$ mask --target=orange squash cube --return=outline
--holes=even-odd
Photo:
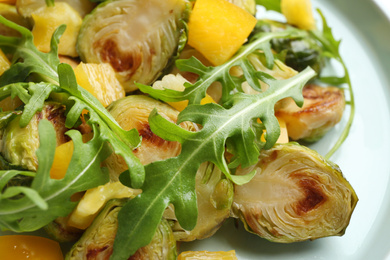
[[[214,65],[220,65],[224,63],[232,57],[246,40],[253,29],[257,21],[255,17],[243,9],[225,0],[197,0],[189,19],[188,28],[188,44],[193,47],[201,53]]]

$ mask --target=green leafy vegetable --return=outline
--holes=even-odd
[[[78,121],[83,109],[89,110],[91,117],[90,123],[99,124],[101,135],[109,141],[117,153],[123,156],[130,169],[131,178],[133,187],[137,188],[142,185],[144,178],[144,170],[142,165],[137,158],[133,155],[132,150],[140,145],[140,137],[135,129],[128,131],[123,130],[112,117],[98,100],[90,93],[77,85],[72,68],[66,64],[59,64],[59,60],[57,52],[59,39],[66,27],[61,25],[54,33],[51,42],[51,49],[49,53],[43,53],[37,50],[33,42],[33,34],[27,29],[9,21],[0,16],[0,22],[20,32],[22,36],[21,38],[0,36],[0,46],[4,52],[12,54],[13,60],[13,64],[0,78],[0,86],[4,86],[0,90],[0,100],[10,95],[19,97],[25,104],[21,122],[21,127],[25,126],[36,112],[41,110],[44,102],[51,93],[65,93],[74,103],[67,116],[66,126],[70,128]],[[19,83],[26,80],[29,75],[37,76],[44,81],[53,84],[41,83]]]
[[[320,81],[331,84],[339,85],[344,83],[348,85],[349,95],[350,100],[349,101],[351,108],[349,117],[345,127],[339,138],[335,144],[330,151],[326,154],[325,158],[330,158],[334,153],[340,147],[347,137],[353,122],[355,111],[354,92],[353,94],[352,84],[350,79],[348,70],[340,54],[339,50],[340,40],[336,41],[332,33],[332,29],[328,25],[324,16],[321,11],[317,9],[322,18],[323,28],[322,32],[318,30],[309,31],[323,46],[324,50],[322,54],[329,58],[335,59],[337,61],[341,64],[344,70],[344,77],[320,77]]]
[[[104,169],[100,167],[101,163],[108,155],[107,143],[97,135],[89,142],[83,143],[81,135],[77,130],[71,130],[67,132],[74,142],[74,149],[72,158],[66,174],[64,178],[59,180],[50,178],[50,170],[54,157],[56,145],[55,131],[50,122],[46,120],[42,120],[39,125],[40,146],[37,152],[39,164],[35,177],[30,187],[18,186],[10,186],[3,189],[6,183],[17,174],[32,174],[28,172],[16,171],[0,171],[0,187],[2,191],[0,195],[0,228],[7,229],[17,232],[34,231],[46,225],[59,216],[64,216],[68,215],[77,203],[70,200],[70,198],[74,193],[86,190],[106,183],[109,179],[108,174]],[[14,197],[21,194],[25,196]],[[99,131],[96,127],[94,130]]]
[[[254,118],[260,118],[267,130],[266,141],[264,148],[271,148],[279,137],[280,129],[274,113],[274,105],[279,100],[291,96],[299,106],[303,104],[302,89],[305,83],[316,74],[312,69],[308,68],[299,74],[289,79],[280,81],[271,78],[263,73],[257,73],[258,77],[269,85],[268,91],[255,95],[250,95],[239,93],[233,96],[231,108],[226,109],[216,104],[196,105],[190,105],[179,114],[178,122],[190,121],[202,125],[202,129],[197,132],[189,132],[164,119],[155,112],[150,115],[149,121],[152,131],[163,138],[172,141],[178,141],[182,143],[182,150],[179,156],[163,161],[159,161],[145,166],[146,176],[143,192],[125,205],[118,215],[119,224],[122,228],[118,230],[114,246],[114,252],[111,259],[125,259],[139,248],[149,243],[165,209],[170,203],[174,204],[176,217],[183,228],[190,230],[196,225],[197,211],[195,187],[195,175],[201,163],[209,161],[218,166],[228,178],[238,184],[242,184],[250,180],[253,172],[246,176],[239,176],[231,175],[224,155],[226,139],[230,138],[236,147],[236,158],[243,167],[256,163],[259,153],[259,149],[254,142],[255,135],[250,124]],[[129,252],[122,252],[120,248],[127,248]],[[133,219],[131,223],[126,219]]]
[[[168,89],[162,90],[156,89],[140,84],[137,85],[141,91],[166,102],[175,102],[183,100],[189,100],[189,104],[200,104],[201,99],[205,97],[207,88],[215,81],[221,82],[223,86],[222,99],[222,103],[226,102],[229,98],[232,90],[237,89],[237,82],[242,82],[246,80],[255,90],[261,91],[258,78],[262,77],[261,72],[257,72],[248,60],[247,56],[257,50],[260,50],[265,53],[267,67],[273,67],[273,57],[269,42],[274,38],[293,37],[301,37],[302,31],[291,28],[282,32],[260,33],[252,37],[253,41],[246,45],[242,46],[235,56],[227,62],[219,66],[213,67],[205,67],[200,61],[193,57],[186,60],[178,60],[175,65],[182,71],[188,71],[200,75],[195,84],[185,83],[186,88],[183,92]],[[244,74],[242,79],[230,75],[229,70],[234,66],[240,66]]]

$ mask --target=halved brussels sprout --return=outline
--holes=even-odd
[[[72,227],[68,225],[68,217],[59,217],[44,227],[44,229],[48,235],[54,239],[59,242],[71,242],[75,241],[80,238],[83,233],[84,230],[82,230]]]
[[[19,123],[21,115],[17,115],[3,130],[0,142],[0,153],[6,161],[13,165],[17,165],[25,169],[36,171],[37,167],[37,157],[35,153],[39,146],[38,124],[40,120],[47,119],[52,123],[56,131],[57,145],[64,143],[69,141],[69,137],[64,134],[68,130],[65,126],[65,107],[58,103],[48,102],[44,106],[41,112],[36,113],[26,127],[22,128],[20,127]]]
[[[302,140],[308,142],[314,142],[318,140],[322,137],[341,120],[345,107],[345,97],[342,89],[335,87],[323,87],[315,85],[308,85],[303,88],[302,92],[304,99],[304,103],[302,108],[299,108],[292,99],[285,99],[279,102],[275,108],[275,114],[286,122],[289,137],[293,140]]]
[[[164,214],[164,217],[169,220],[173,220],[172,229],[176,240],[181,241],[192,241],[196,239],[203,239],[212,236],[229,216],[233,197],[233,184],[228,179],[224,178],[224,174],[213,164],[208,162],[202,164],[197,172],[196,179],[196,188],[198,212],[197,224],[193,230],[189,231],[183,229],[178,222],[175,216],[173,206],[171,205],[167,208]]]
[[[113,245],[118,226],[117,216],[124,203],[128,199],[123,199],[119,200],[110,200],[105,207],[97,217],[89,228],[85,232],[79,241],[75,244],[67,255],[65,259],[69,260],[98,259],[109,259],[109,258],[113,251]],[[177,254],[176,247],[176,242],[173,236],[170,226],[166,220],[162,219],[150,244],[139,249],[130,259],[176,259]]]
[[[234,217],[241,218],[247,230],[273,242],[287,243],[315,239],[328,236],[338,236],[343,235],[348,225],[353,211],[358,201],[357,195],[351,186],[343,176],[338,166],[327,161],[314,151],[294,143],[276,145],[273,149],[262,151],[257,165],[244,170],[237,170],[236,174],[245,174],[253,170],[257,170],[255,177],[247,184],[240,186],[236,185],[233,204]]]
[[[176,122],[179,112],[170,106],[164,103],[143,95],[131,95],[113,102],[107,109],[122,128],[128,130],[136,128],[142,137],[142,145],[132,152],[140,159],[141,163],[145,165],[155,161],[164,160],[176,156],[180,153],[181,149],[180,143],[171,141],[167,141],[154,134],[151,130],[148,122],[148,118],[153,109],[156,108],[161,115],[172,122]],[[109,170],[111,179],[117,181],[120,174],[128,168],[124,160],[120,155],[112,154],[105,160],[105,165]],[[188,122],[180,123],[180,126],[188,130],[196,130],[195,125]]]
[[[181,21],[187,14],[187,0],[144,0],[140,1],[134,0],[111,0],[101,4],[90,13],[84,20],[79,36],[77,46],[80,57],[84,62],[95,63],[109,63],[115,70],[118,78],[127,93],[136,89],[135,82],[148,85],[158,78],[170,59],[176,52],[183,25]]]

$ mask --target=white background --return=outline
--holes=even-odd
[[[390,0],[374,0],[374,2],[375,2],[379,5],[389,18],[390,20]]]

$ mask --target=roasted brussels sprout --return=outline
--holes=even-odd
[[[245,170],[237,170],[236,174],[243,174],[253,170],[257,170],[255,177],[247,184],[240,186],[236,185],[233,204],[233,215],[241,219],[247,230],[274,242],[287,243],[315,239],[328,236],[343,235],[348,225],[353,211],[357,203],[358,199],[355,192],[351,186],[344,178],[338,166],[327,161],[314,151],[294,143],[276,145],[273,149],[262,151],[257,165]]]
[[[37,157],[35,153],[39,146],[38,125],[40,120],[47,119],[52,123],[56,131],[57,141],[57,145],[64,143],[69,141],[69,137],[64,134],[68,130],[65,126],[65,107],[57,103],[51,102],[45,104],[41,112],[36,113],[26,127],[22,128],[20,127],[19,123],[21,115],[18,115],[10,122],[5,127],[2,132],[0,143],[0,153],[6,161],[13,165],[17,165],[25,169],[36,171],[37,167]]]
[[[141,163],[145,165],[155,161],[162,160],[176,156],[180,153],[181,147],[180,143],[177,142],[167,141],[154,134],[151,130],[148,122],[148,118],[152,110],[156,108],[161,115],[172,122],[176,122],[177,118],[179,112],[170,106],[166,104],[143,95],[131,95],[113,102],[107,109],[123,129],[128,130],[136,128],[142,137],[142,145],[133,151],[135,155],[140,159]],[[113,153],[105,160],[105,165],[109,170],[111,179],[117,181],[120,173],[121,173],[127,169],[127,165],[122,157]],[[191,123],[185,122],[179,125],[188,130],[196,130],[195,125]]]
[[[314,142],[318,140],[341,120],[345,107],[345,99],[343,90],[336,87],[323,87],[315,85],[306,85],[303,90],[304,104],[302,108],[299,108],[292,99],[285,99],[278,103],[275,109],[276,110],[275,114],[286,122],[286,124],[289,136],[292,140],[302,140],[308,142]]]
[[[83,232],[84,231],[70,226],[68,224],[68,218],[66,217],[59,217],[44,227],[44,229],[48,235],[54,239],[59,242],[71,242],[75,241],[80,238]]]
[[[206,162],[202,164],[199,169],[196,176],[196,188],[198,212],[197,224],[193,230],[189,231],[183,229],[178,223],[174,214],[174,209],[171,204],[164,213],[164,217],[169,220],[173,220],[172,228],[176,240],[181,241],[192,241],[196,239],[203,239],[212,236],[229,216],[233,197],[233,184],[225,178],[223,173],[214,164]]]
[[[133,0],[111,0],[101,4],[90,14],[85,17],[79,36],[77,46],[80,57],[84,62],[95,63],[109,63],[113,67],[117,74],[118,78],[124,87],[127,93],[136,89],[135,81],[136,82],[148,85],[158,78],[172,56],[176,52],[182,29],[181,19],[185,18],[188,6],[186,0],[145,0],[141,1]]]
[[[75,244],[67,255],[65,259],[70,260],[81,260],[86,259],[90,260],[95,259],[109,259],[109,258],[113,251],[113,245],[118,226],[117,215],[126,199],[119,200],[110,200],[105,207],[97,217],[89,228],[85,232],[79,241]],[[174,238],[170,227],[167,221],[163,219],[159,225],[153,238],[150,244],[139,249],[130,259],[176,259],[177,254],[176,247],[176,242]]]
[[[289,66],[298,71],[302,71],[309,66],[314,69],[318,74],[324,66],[324,57],[320,54],[322,54],[322,48],[317,41],[312,38],[307,33],[307,37],[303,38],[291,39],[285,39],[279,38],[271,40],[271,45],[274,50],[278,53],[283,51],[285,55],[285,63]],[[279,22],[267,20],[260,20],[256,26],[253,32],[269,32],[285,30],[288,25]]]

